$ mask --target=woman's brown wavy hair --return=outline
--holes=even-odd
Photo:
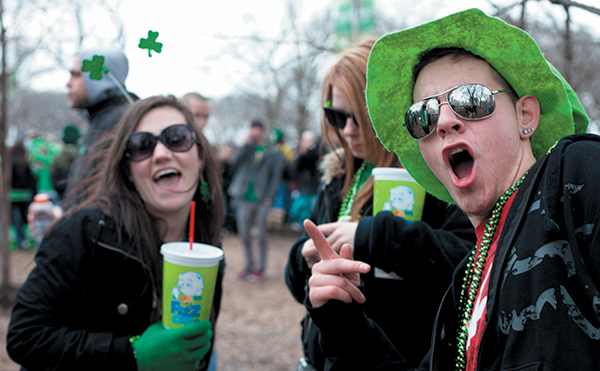
[[[322,106],[332,99],[332,90],[334,86],[340,90],[351,105],[353,113],[358,123],[359,129],[363,135],[366,160],[372,163],[376,167],[399,167],[400,163],[395,154],[386,150],[376,136],[367,112],[365,96],[367,63],[370,51],[377,39],[369,38],[347,49],[341,53],[336,63],[328,70],[322,85]],[[344,197],[352,185],[355,171],[354,165],[355,159],[346,142],[336,129],[327,122],[327,119],[323,111],[321,125],[324,141],[332,149],[341,146],[344,150],[345,182],[339,197]],[[371,177],[358,189],[351,211],[351,220],[356,221],[363,206],[373,196],[373,178]]]

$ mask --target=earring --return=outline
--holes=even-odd
[[[206,204],[207,208],[211,208],[210,207],[209,203],[212,199],[209,187],[208,188],[208,183],[204,180],[202,172],[200,175],[201,179],[200,189],[201,197],[202,201]]]
[[[523,130],[523,134],[527,135],[528,134],[534,131],[534,129],[532,128],[527,128]]]

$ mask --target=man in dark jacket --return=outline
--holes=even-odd
[[[453,201],[466,212],[475,228],[479,244],[456,269],[452,284],[442,302],[435,322],[431,348],[418,370],[600,370],[600,270],[598,221],[600,217],[600,169],[594,164],[600,153],[600,141],[596,135],[572,134],[584,131],[589,120],[575,93],[557,70],[547,61],[532,38],[524,32],[473,8],[409,30],[385,36],[376,43],[369,57],[367,103],[374,127],[383,143],[398,154],[405,167],[426,190],[444,200]],[[313,225],[307,225],[323,260],[314,266],[307,308],[322,334],[321,345],[331,355],[327,369],[407,370],[406,362],[363,311],[362,303],[369,298],[359,290],[358,274],[369,272],[370,266],[352,259],[351,251],[343,248],[338,257]],[[405,130],[398,125],[397,117],[404,117]]]
[[[245,144],[238,150],[232,162],[235,171],[227,193],[237,201],[237,210],[236,215],[238,232],[244,244],[247,259],[245,269],[238,274],[238,278],[256,281],[262,280],[266,263],[267,243],[267,232],[266,228],[267,216],[280,183],[285,165],[285,160],[282,154],[264,139],[264,125],[259,121],[254,120],[251,125]],[[253,261],[251,227],[257,226],[259,245],[259,260],[256,266]]]
[[[93,150],[93,145],[99,141],[105,132],[110,132],[133,101],[125,88],[125,80],[127,76],[129,67],[127,58],[121,50],[91,50],[80,50],[74,58],[73,64],[69,70],[71,76],[67,84],[69,91],[67,96],[69,108],[82,109],[89,119],[89,129],[80,142],[79,154],[70,171],[66,192],[67,203],[62,206],[67,208],[77,203],[78,196],[70,194],[79,181],[87,176],[92,164],[85,164],[86,154]],[[100,76],[97,76],[87,69],[82,67],[86,61],[93,62],[95,56],[104,58],[103,66],[109,71],[102,71]]]

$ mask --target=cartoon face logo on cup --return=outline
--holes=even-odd
[[[202,300],[201,296],[204,288],[204,280],[201,274],[191,271],[178,275],[179,279],[177,285],[173,288],[172,293],[174,300],[179,300],[185,302],[189,302],[189,299],[196,300]]]
[[[197,272],[189,271],[178,275],[178,283],[171,291],[173,299],[171,303],[171,313],[174,324],[189,324],[199,320],[201,305],[199,304],[193,305],[194,301],[201,301],[204,287],[204,278]]]
[[[403,218],[409,224],[421,220],[426,192],[410,175],[404,168],[397,168],[375,167],[372,172],[374,180],[373,205],[373,215],[375,215],[380,211],[388,211],[393,213],[393,215]]]
[[[413,191],[409,186],[401,185],[390,189],[389,194],[388,200],[384,203],[383,208],[384,211],[391,211],[394,215],[402,217],[411,216],[413,215],[413,209],[415,202],[415,195]]]

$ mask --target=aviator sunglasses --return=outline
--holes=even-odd
[[[513,92],[510,90],[499,90],[493,91],[487,86],[480,84],[466,84],[455,87],[436,95],[427,97],[412,104],[405,114],[405,120],[403,124],[408,130],[411,136],[416,140],[420,140],[429,136],[437,127],[440,109],[441,105],[447,104],[455,115],[466,120],[481,120],[489,117],[495,112],[496,102],[494,96],[496,94],[506,92]],[[437,97],[445,94],[447,102],[439,103]]]
[[[352,113],[330,107],[331,105],[331,100],[326,102],[324,108],[325,114],[330,125],[331,125],[337,129],[343,130],[345,128],[348,118],[352,117],[354,123],[358,128],[358,124],[355,117]]]
[[[185,152],[191,149],[197,138],[195,133],[190,126],[183,124],[177,124],[165,128],[158,137],[148,132],[135,132],[131,134],[126,144],[125,155],[130,161],[141,161],[151,156],[154,150],[158,140],[159,140],[170,150],[174,152]]]

